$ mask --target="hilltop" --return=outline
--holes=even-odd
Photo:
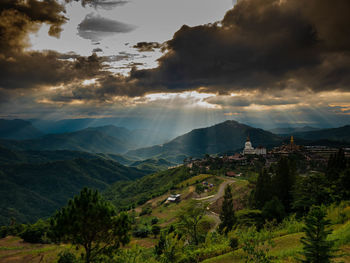
[[[16,139],[20,140],[25,139],[30,139],[39,137],[43,135],[43,133],[32,125],[31,122],[19,119],[11,120],[0,119],[0,138],[7,139]]]
[[[167,143],[151,147],[134,150],[127,152],[127,155],[134,156],[141,158],[161,157],[173,161],[181,162],[186,156],[191,156],[195,157],[202,156],[207,153],[210,154],[230,152],[236,151],[242,148],[248,136],[250,137],[253,145],[258,146],[272,147],[281,143],[283,139],[277,135],[261,129],[251,127],[247,125],[231,120],[210,127],[197,129],[178,137]]]

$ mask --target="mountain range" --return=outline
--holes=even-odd
[[[295,133],[304,132],[306,132],[319,130],[321,129],[309,126],[305,126],[301,127],[285,127],[270,129],[269,131],[275,134],[282,135],[291,135]]]
[[[267,148],[281,144],[285,140],[285,136],[293,135],[298,140],[303,142],[303,144],[311,143],[324,143],[322,141],[328,145],[333,142],[350,142],[350,126],[330,129],[318,129],[306,126],[299,128],[283,128],[271,130],[277,134],[233,121],[227,121],[205,128],[195,129],[163,144],[153,144],[156,140],[150,139],[158,136],[154,133],[150,136],[150,131],[140,130],[131,131],[123,127],[118,127],[111,125],[96,127],[90,127],[73,132],[69,132],[58,134],[51,134],[41,135],[40,131],[35,133],[33,127],[29,122],[18,120],[13,121],[3,121],[2,131],[12,131],[12,133],[2,133],[4,139],[0,139],[0,146],[17,151],[47,151],[68,150],[81,151],[93,153],[109,154],[112,159],[124,164],[130,165],[132,162],[139,161],[146,159],[152,159],[149,164],[158,159],[165,159],[171,162],[181,162],[184,158],[189,156],[198,157],[208,154],[224,153],[234,152],[242,149],[247,137],[249,136],[254,147],[263,146]],[[36,138],[20,140],[15,135],[20,133],[27,134],[31,133],[34,136],[41,136]],[[27,133],[24,127],[29,128]]]
[[[230,153],[240,151],[243,147],[248,136],[254,147],[263,146],[268,148],[279,145],[287,140],[286,136],[282,136],[233,121],[227,121],[208,127],[193,130],[166,143],[150,147],[138,148],[138,141],[148,140],[140,135],[146,134],[111,125],[99,127],[91,127],[69,133],[43,135],[28,122],[19,120],[9,122],[1,121],[0,162],[0,224],[6,224],[10,217],[15,217],[22,222],[31,222],[39,218],[48,216],[75,194],[84,186],[102,190],[108,189],[113,185],[113,196],[108,196],[117,203],[116,196],[119,188],[127,182],[161,170],[162,182],[167,180],[167,168],[181,162],[186,156],[201,157],[205,154]],[[295,142],[309,145],[322,144],[336,147],[350,144],[350,125],[338,128],[308,131],[294,133]],[[142,188],[142,183],[128,184],[119,197],[127,196],[127,192],[132,191],[136,196],[137,192],[128,187],[134,187]],[[119,205],[128,205],[126,200]],[[147,179],[141,180],[137,182],[148,182]],[[182,179],[182,171],[178,174]]]
[[[11,140],[7,139],[0,139],[0,145],[16,150],[71,150],[93,152],[98,152],[119,154],[127,152],[129,150],[149,145],[153,140],[147,140],[149,135],[147,131],[138,130],[134,131],[130,131],[124,128],[111,125],[98,127],[93,127],[73,132],[58,134],[49,134],[41,136],[40,137],[26,140],[14,139],[12,135]]]
[[[270,132],[260,129],[254,128],[244,124],[234,121],[227,121],[207,128],[195,129],[188,133],[178,137],[165,144],[134,150],[127,152],[127,156],[134,156],[140,158],[146,158],[157,157],[179,162],[186,156],[199,157],[207,153],[210,154],[230,152],[236,151],[243,148],[248,136],[251,140],[254,147],[258,146],[271,147],[280,144],[283,140],[283,138]]]
[[[314,141],[321,140],[326,140],[342,142],[350,142],[350,125],[348,125],[341,127],[337,128],[325,129],[313,131],[301,132],[296,133],[293,135],[297,138],[300,138],[306,140]]]

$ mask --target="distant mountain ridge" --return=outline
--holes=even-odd
[[[350,142],[350,125],[345,125],[345,126],[337,128],[324,129],[315,131],[302,132],[296,133],[295,132],[294,137],[303,139],[308,140],[316,141],[317,140],[327,140],[339,142],[341,141]]]
[[[45,135],[35,129],[30,122],[19,120],[14,120],[10,121],[4,120],[0,130],[0,145],[16,150],[69,150],[93,152],[98,152],[118,154],[124,153],[129,150],[151,146],[160,142],[164,142],[164,139],[158,137],[156,131],[140,130],[135,130],[131,131],[125,128],[111,125],[96,127],[89,127],[78,131],[63,133],[47,134]]]
[[[269,131],[275,134],[280,135],[290,135],[294,133],[302,132],[306,132],[319,130],[321,129],[309,126],[306,126],[302,127],[285,127],[270,129]]]
[[[56,134],[69,133],[78,131],[89,128],[96,128],[112,126],[117,127],[123,127],[123,129],[129,132],[129,137],[133,139],[135,147],[145,147],[163,143],[172,139],[177,135],[169,128],[165,129],[164,126],[154,126],[152,122],[142,118],[83,118],[79,119],[65,119],[56,121],[35,119],[30,120],[33,125],[46,134]]]
[[[16,150],[71,150],[93,152],[116,153],[118,154],[126,152],[128,150],[128,146],[121,140],[117,139],[116,137],[112,137],[100,131],[96,131],[88,129],[84,130],[70,133],[58,134],[53,134],[45,135],[39,138],[35,139],[18,141],[19,140],[0,140],[0,145],[4,146],[4,147]]]
[[[121,164],[129,166],[131,164],[137,161],[137,159],[130,159],[125,157],[121,155],[114,154],[100,153],[93,153],[67,150],[41,151],[30,150],[26,151],[17,151],[5,148],[0,146],[0,165],[29,163],[34,164],[44,163],[48,162],[70,160],[79,158],[88,159],[86,160],[92,159],[103,158],[103,159],[115,161]]]
[[[0,119],[0,138],[7,139],[15,139],[19,140],[26,139],[30,139],[37,138],[43,135],[43,133],[32,125],[29,121],[22,120],[18,119],[10,120]]]
[[[157,157],[179,162],[186,156],[202,156],[207,153],[210,154],[220,153],[242,149],[247,138],[249,136],[254,147],[260,146],[271,147],[279,144],[282,142],[283,138],[270,132],[260,129],[251,127],[232,120],[233,121],[228,121],[206,128],[195,129],[188,133],[178,137],[163,145],[159,145],[127,152],[127,155],[134,156],[141,158],[146,158]]]

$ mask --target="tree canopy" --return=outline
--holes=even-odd
[[[114,207],[109,203],[103,200],[98,192],[90,189],[84,188],[79,195],[70,200],[67,206],[58,211],[51,221],[54,237],[58,241],[65,241],[80,246],[84,247],[85,253],[82,257],[86,263],[94,262],[102,255],[110,255],[123,244],[129,243],[129,237],[128,233],[130,229],[130,223],[127,215],[123,213],[118,216]]]

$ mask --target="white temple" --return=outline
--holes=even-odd
[[[249,136],[248,136],[246,141],[244,150],[243,151],[243,155],[266,155],[266,148],[262,147],[257,147],[259,148],[254,149],[250,141]]]

